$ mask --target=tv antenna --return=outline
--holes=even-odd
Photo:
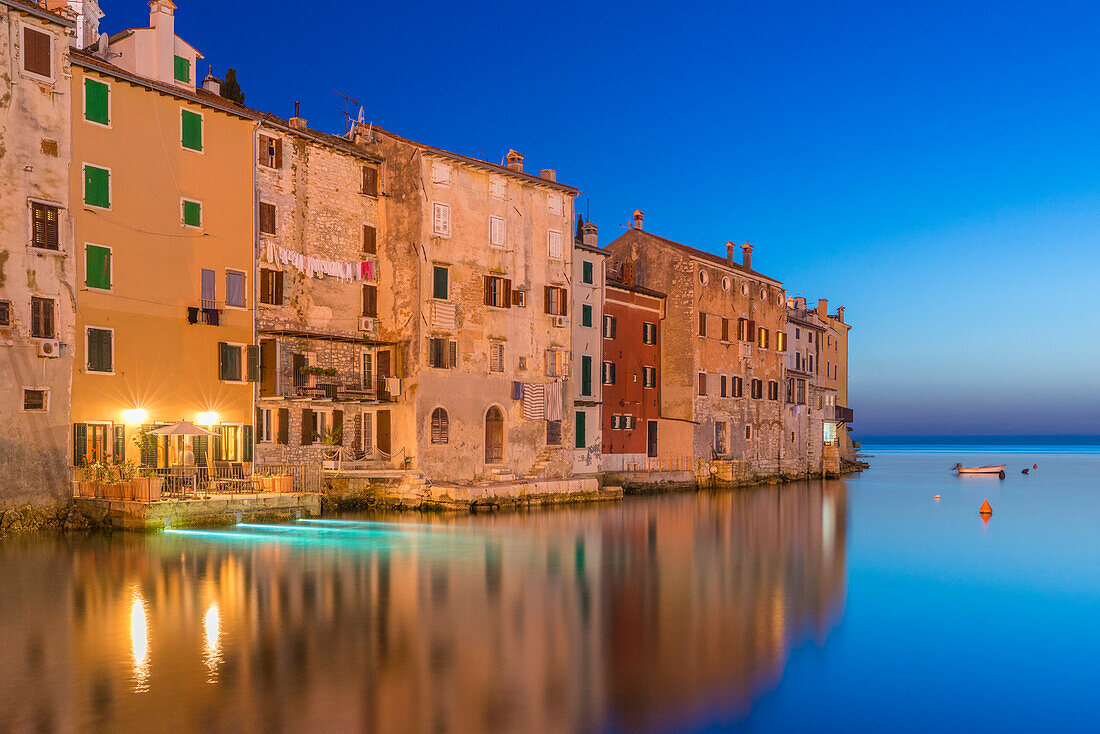
[[[362,109],[358,100],[354,99],[347,95],[337,90],[333,89],[333,92],[344,99],[344,107],[343,111],[347,122],[349,126],[354,118],[353,111],[358,107],[361,113]]]

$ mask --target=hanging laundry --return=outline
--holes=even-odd
[[[523,388],[524,386],[522,382],[514,381],[512,389],[512,394],[511,396],[512,400],[519,400],[523,398]]]
[[[545,420],[546,404],[545,385],[541,384],[525,383],[523,386],[523,410],[524,418],[530,420]]]
[[[561,421],[563,410],[562,395],[562,384],[558,380],[545,385],[546,415],[547,421]]]

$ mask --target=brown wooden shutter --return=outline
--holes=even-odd
[[[333,410],[333,421],[332,430],[337,437],[337,445],[344,445],[343,434],[343,420],[344,414],[342,410]]]
[[[372,166],[363,166],[363,186],[362,193],[376,196],[378,192],[377,181],[377,170]]]
[[[274,296],[273,301],[276,305],[283,305],[283,283],[284,275],[282,271],[275,271],[274,277],[273,296]]]
[[[313,409],[305,408],[302,412],[301,437],[301,445],[309,445],[313,443],[314,436],[313,427]]]
[[[51,37],[47,34],[24,26],[23,44],[24,60],[24,70],[47,77],[51,76],[51,60],[50,55]]]
[[[457,347],[457,341],[449,341],[449,366],[453,368],[457,367],[458,362]]]
[[[484,278],[484,305],[488,306],[491,305],[492,280],[491,276],[485,275]]]
[[[564,287],[559,289],[560,295],[560,303],[561,305],[559,313],[562,316],[568,316],[568,290]]]
[[[366,254],[377,254],[377,235],[375,227],[368,225],[363,225],[363,252]]]
[[[262,269],[260,280],[260,299],[261,303],[273,303],[272,286],[272,282],[274,279],[274,271]]]
[[[277,169],[281,169],[282,165],[282,139],[275,139],[274,144],[275,153],[274,158],[274,167]]]
[[[509,279],[504,279],[503,295],[502,296],[503,300],[502,304],[504,308],[511,308],[512,302],[512,291],[511,286],[513,282]]]
[[[552,312],[551,304],[553,295],[551,286],[544,286],[545,313],[549,314],[553,313]]]
[[[278,408],[278,422],[276,443],[285,445],[288,443],[289,425],[289,408]]]
[[[259,138],[259,143],[257,147],[257,160],[258,164],[265,166],[268,164],[268,155],[270,142],[270,138],[261,135]]]

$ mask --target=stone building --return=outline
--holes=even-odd
[[[605,306],[602,324],[603,356],[599,378],[603,386],[603,468],[607,471],[623,471],[635,466],[644,468],[651,459],[659,458],[665,429],[661,416],[661,360],[665,294],[636,285],[632,265],[614,261],[606,287]]]
[[[789,434],[790,450],[808,474],[819,475],[824,472],[823,456],[824,450],[824,416],[835,402],[835,390],[829,390],[820,384],[821,354],[825,340],[826,328],[813,311],[807,311],[804,297],[788,299],[787,325],[786,329],[788,346],[784,390],[784,441]]]
[[[848,333],[851,327],[845,320],[845,307],[838,307],[833,315],[829,313],[827,299],[818,299],[815,316],[826,328],[824,349],[819,359],[823,369],[819,382],[823,390],[836,394],[831,416],[825,415],[826,443],[837,447],[840,458],[846,461],[855,461],[855,451],[849,432],[855,415],[849,405],[848,382]],[[828,429],[830,421],[835,426],[835,438]]]
[[[666,433],[668,451],[688,459],[693,457],[731,462],[731,471],[744,475],[799,470],[783,438],[781,382],[784,378],[786,299],[782,283],[751,268],[752,245],[742,244],[742,262],[734,262],[734,244],[727,242],[725,258],[644,231],[642,211],[634,212],[634,226],[606,247],[623,268],[632,270],[636,283],[667,294],[661,351],[661,416],[671,422]]]
[[[605,260],[608,254],[597,246],[598,229],[593,223],[579,220],[574,244],[572,270],[572,359],[576,374],[572,381],[573,389],[571,398],[574,406],[574,454],[573,473],[578,474],[596,473],[601,470],[602,424],[602,381],[599,374],[603,350],[601,331],[604,315],[605,285]]]
[[[401,393],[386,379],[393,374],[395,344],[378,339],[379,231],[383,202],[377,189],[382,160],[354,140],[311,130],[297,114],[288,121],[264,114],[257,138],[257,307],[256,326],[260,357],[260,377],[255,421],[258,463],[316,462],[338,445],[386,465],[391,459],[391,408]]]
[[[59,503],[69,496],[68,467],[71,446],[68,428],[71,376],[76,341],[74,337],[75,287],[75,242],[69,190],[71,103],[67,50],[74,30],[74,20],[24,0],[0,0],[0,273],[0,378],[5,386],[0,401],[0,511],[22,506],[43,507]]]
[[[509,150],[506,165],[498,165],[412,141],[383,130],[361,126],[367,149],[385,159],[380,193],[385,199],[378,258],[385,264],[379,279],[378,338],[399,343],[394,362],[402,393],[391,427],[394,454],[411,458],[410,465],[431,479],[458,481],[570,475],[573,465],[573,407],[570,393],[572,224],[576,189],[557,182],[555,172],[548,169],[535,176],[523,171],[523,155]]]
[[[188,446],[199,464],[222,461],[245,465],[252,461],[253,385],[258,376],[254,323],[254,114],[199,86],[196,74],[200,53],[175,34],[175,5],[169,0],[150,1],[150,27],[120,31],[83,51],[72,50],[72,89],[77,105],[72,126],[72,173],[69,177],[74,213],[78,310],[72,378],[73,463],[125,457],[157,469],[184,463]],[[217,436],[181,442],[164,437],[133,440],[156,424],[187,420],[210,428]]]

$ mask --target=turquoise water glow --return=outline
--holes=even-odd
[[[471,516],[372,515],[135,535],[14,536],[0,542],[0,660],[0,731],[346,732],[1043,731],[1091,730],[1100,715],[1092,674],[1100,646],[1100,452],[1093,448],[866,447],[874,468],[844,480],[628,499],[620,504]],[[955,477],[948,469],[955,463],[1008,463],[1007,477]],[[986,523],[977,510],[987,496],[995,511]],[[1039,463],[1028,477],[1018,470]]]

